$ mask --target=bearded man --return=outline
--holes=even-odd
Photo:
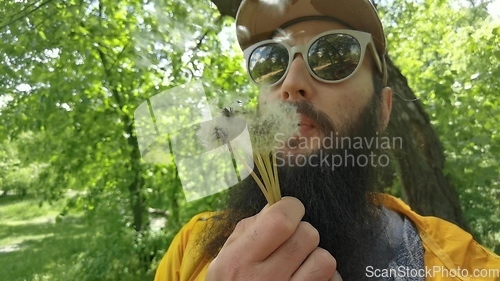
[[[500,259],[474,241],[470,235],[451,223],[436,218],[419,216],[400,200],[377,192],[380,164],[358,160],[385,154],[376,146],[355,147],[339,145],[340,140],[356,138],[370,140],[377,138],[386,127],[391,113],[392,91],[386,84],[386,43],[383,29],[375,8],[366,0],[309,0],[279,1],[243,0],[236,18],[238,41],[244,53],[251,81],[262,88],[259,98],[260,105],[282,102],[295,104],[300,117],[299,134],[295,139],[287,140],[278,155],[280,184],[283,198],[269,207],[254,180],[249,177],[229,191],[226,211],[219,213],[205,213],[195,216],[176,236],[157,270],[156,281],[203,280],[211,281],[278,280],[470,280],[475,269],[500,269]],[[494,274],[480,280],[496,280]],[[327,159],[340,160],[335,164]]]

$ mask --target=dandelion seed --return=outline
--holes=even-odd
[[[214,149],[222,145],[228,144],[231,140],[237,137],[241,132],[241,121],[236,118],[232,117],[220,117],[200,124],[200,129],[196,132],[197,136],[201,143],[207,150]]]
[[[249,123],[252,139],[256,150],[270,152],[274,149],[276,136],[279,134],[288,138],[298,134],[298,125],[300,121],[299,115],[296,112],[296,107],[287,103],[275,103],[271,104],[266,104],[261,107],[260,115],[253,118]]]

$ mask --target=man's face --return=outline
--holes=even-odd
[[[292,102],[299,103],[307,101],[316,111],[328,119],[335,130],[334,135],[345,136],[349,135],[347,124],[355,123],[372,100],[374,95],[373,78],[373,61],[371,53],[367,51],[360,68],[352,77],[345,81],[335,84],[320,82],[310,75],[307,69],[306,62],[300,53],[296,55],[284,80],[280,83],[269,88],[263,88],[259,97],[259,104],[278,102]],[[305,44],[312,38],[320,33],[330,30],[339,29],[346,29],[346,27],[338,23],[324,20],[310,20],[297,23],[288,27],[276,37],[285,40],[292,46]],[[308,149],[289,149],[285,152],[295,154],[301,152],[309,152],[319,149],[317,139],[325,137],[325,129],[305,114],[301,114],[301,121],[299,125],[300,137],[296,138],[303,144],[296,144],[292,147],[304,147]],[[388,117],[388,112],[390,108],[390,101],[386,101],[386,93],[380,104],[382,108],[379,115],[381,127],[385,127]]]

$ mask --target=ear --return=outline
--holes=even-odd
[[[380,115],[380,126],[381,126],[380,130],[383,131],[385,130],[390,119],[390,117],[392,106],[392,90],[390,87],[386,87],[382,90],[381,94]]]

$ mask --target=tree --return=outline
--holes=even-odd
[[[392,1],[383,10],[390,52],[397,64],[401,66],[404,75],[429,114],[432,125],[439,135],[446,158],[444,171],[456,188],[466,218],[477,237],[498,252],[500,248],[498,233],[500,229],[500,207],[498,191],[500,166],[496,156],[499,152],[498,130],[492,125],[499,120],[500,112],[495,105],[499,103],[499,96],[491,93],[497,93],[500,86],[497,78],[499,74],[497,66],[500,58],[499,36],[500,26],[489,15],[486,9],[487,1],[468,1],[471,6],[457,7],[455,2],[427,0],[420,4],[409,1]]]
[[[205,19],[214,17],[214,10],[206,3],[178,1],[171,1],[167,4],[131,0],[121,1],[48,1],[25,2],[19,1],[2,2],[0,13],[6,16],[0,20],[0,30],[3,66],[0,78],[1,99],[6,102],[1,109],[0,134],[17,143],[22,166],[28,166],[32,163],[40,163],[47,166],[38,179],[37,192],[46,202],[64,197],[69,188],[78,192],[69,202],[69,207],[84,210],[94,223],[107,222],[101,226],[105,235],[97,235],[87,254],[92,255],[92,251],[104,252],[101,259],[80,259],[79,279],[115,280],[120,272],[140,273],[148,270],[153,256],[165,250],[168,241],[152,232],[149,225],[151,208],[168,209],[170,214],[167,231],[171,237],[184,219],[200,209],[200,204],[183,207],[186,203],[181,200],[180,185],[172,165],[151,165],[142,161],[135,133],[133,115],[134,109],[145,100],[169,88],[186,82],[190,76],[206,76],[206,86],[211,96],[229,91],[240,92],[241,77],[232,77],[239,67],[237,63],[210,52],[222,48],[214,36],[228,23],[221,20],[210,23]],[[27,141],[20,142],[20,137],[26,132],[35,136]],[[118,271],[113,265],[116,258],[122,258]],[[205,209],[217,199],[202,202]],[[212,71],[204,71],[205,65],[212,65]],[[192,9],[205,12],[199,14],[191,13]],[[16,166],[8,165],[12,175]],[[119,279],[127,279],[121,274]]]

